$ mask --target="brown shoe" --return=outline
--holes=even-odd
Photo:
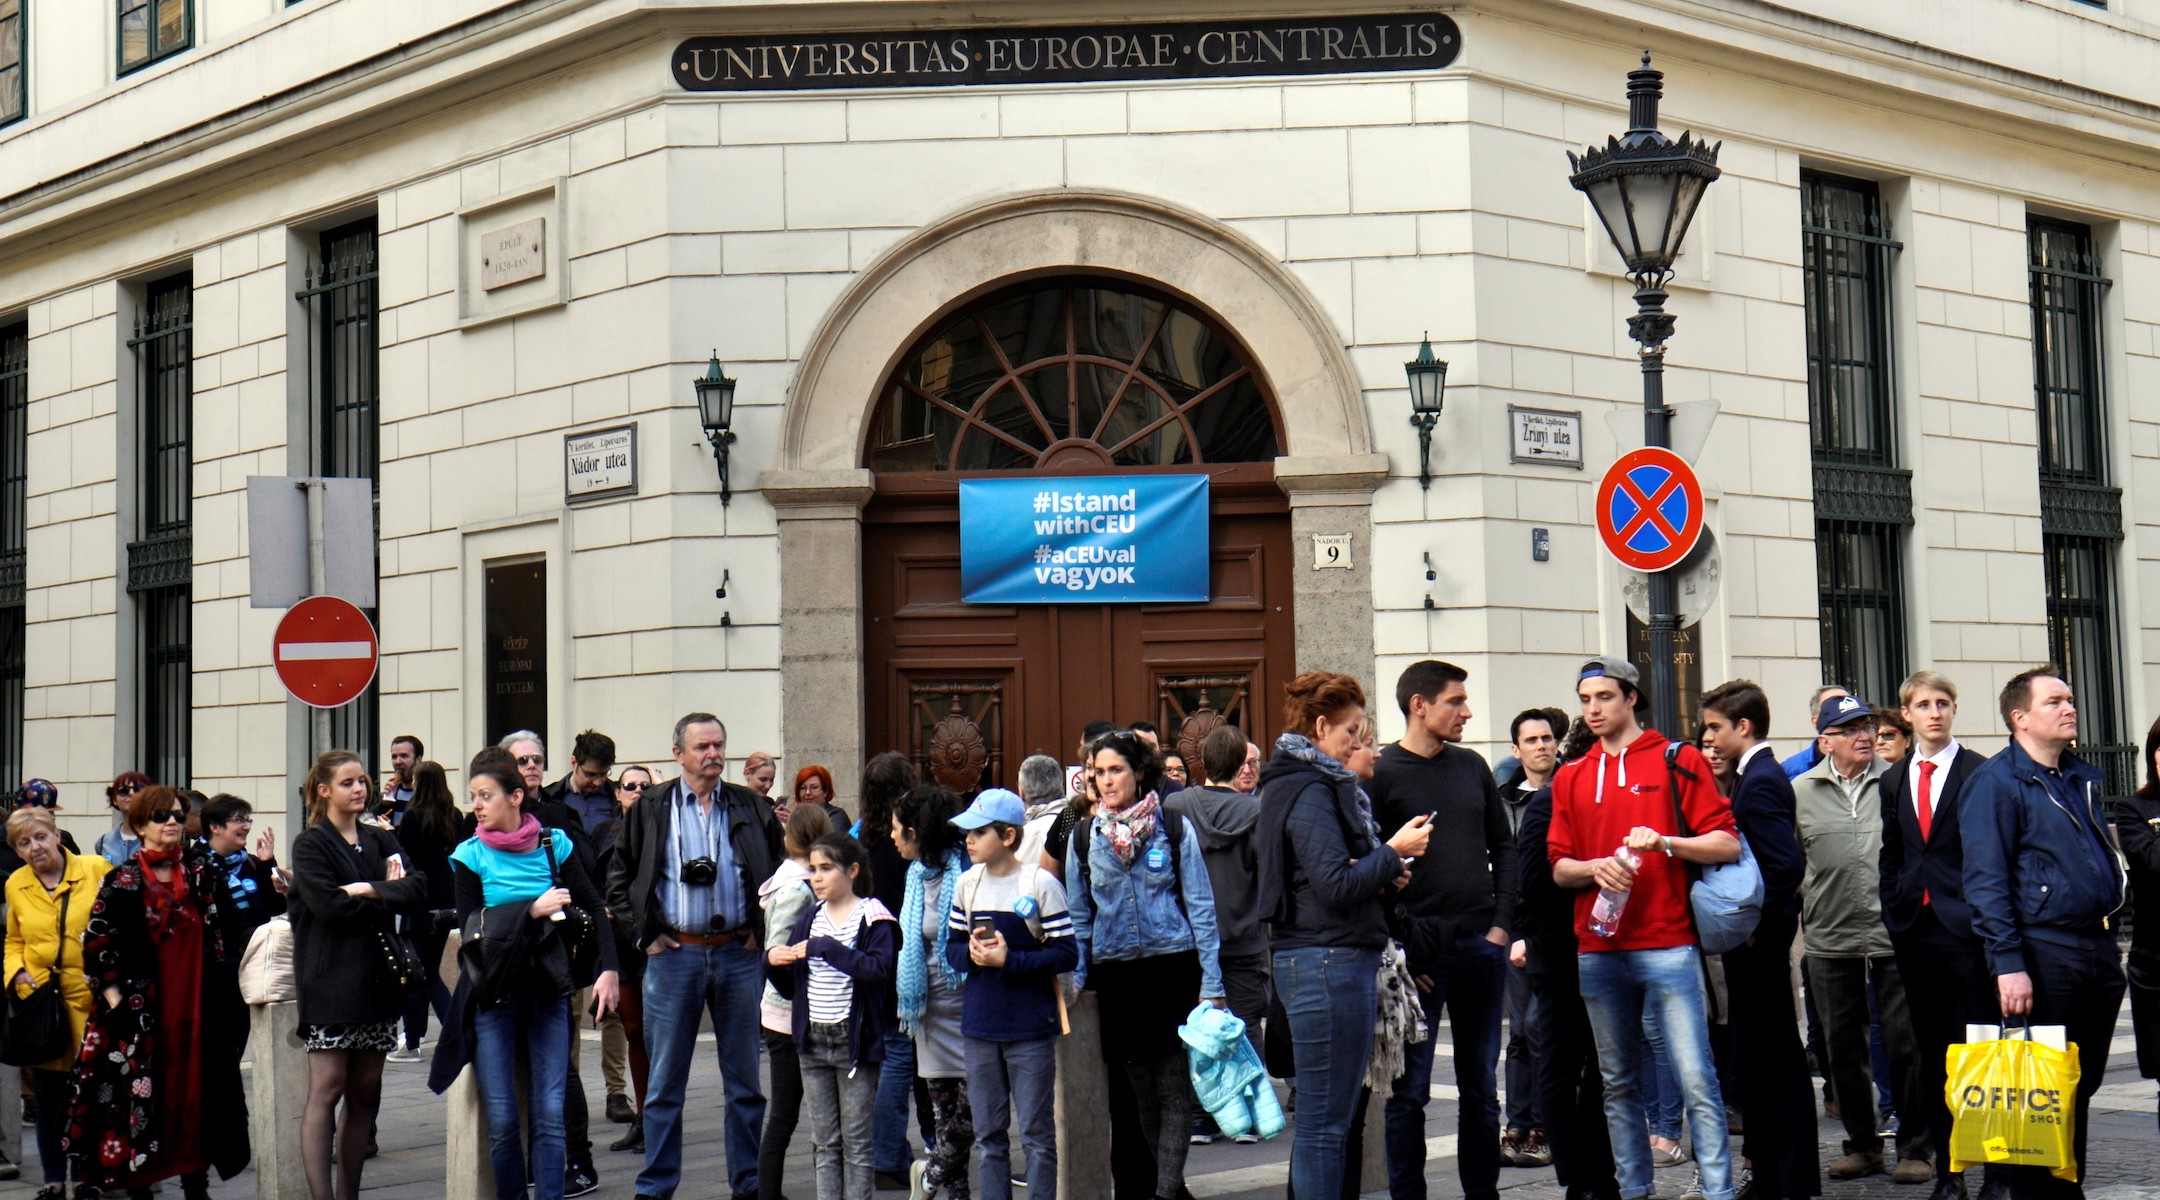
[[[1933,1165],[1927,1158],[1902,1158],[1892,1172],[1892,1181],[1897,1184],[1924,1184],[1932,1182],[1935,1176]]]
[[[1826,1169],[1832,1179],[1846,1180],[1855,1179],[1884,1172],[1884,1156],[1880,1153],[1850,1151]]]

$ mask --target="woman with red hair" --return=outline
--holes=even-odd
[[[791,807],[806,804],[815,804],[825,808],[835,830],[848,830],[851,818],[834,803],[836,796],[832,776],[826,767],[813,764],[801,768],[795,777],[791,798]]]

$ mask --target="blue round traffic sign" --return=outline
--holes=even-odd
[[[1660,572],[1676,566],[1691,552],[1703,531],[1704,505],[1700,485],[1691,467],[1669,448],[1646,447],[1622,456],[1607,470],[1599,486],[1596,515],[1599,534],[1609,552],[1624,566],[1642,572]]]

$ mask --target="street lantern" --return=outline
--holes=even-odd
[[[732,498],[729,477],[729,448],[736,439],[732,426],[736,385],[736,380],[725,375],[715,350],[704,376],[693,381],[702,429],[708,441],[712,445],[720,481],[723,506]]]
[[[1422,488],[1429,489],[1431,475],[1429,463],[1432,434],[1442,409],[1448,363],[1434,358],[1428,334],[1421,343],[1417,358],[1405,363],[1411,403],[1411,422],[1418,430],[1420,442],[1420,479]]]
[[[1670,448],[1672,411],[1663,400],[1664,345],[1673,332],[1675,318],[1663,309],[1675,259],[1708,185],[1722,175],[1716,163],[1721,144],[1710,145],[1685,132],[1676,143],[1656,128],[1663,77],[1645,50],[1640,66],[1628,76],[1630,127],[1623,137],[1569,156],[1572,172],[1569,182],[1589,198],[1634,283],[1638,311],[1627,320],[1630,336],[1640,345],[1646,446]],[[1649,645],[1653,726],[1670,736],[1679,734],[1678,681],[1674,655],[1678,625],[1676,580],[1671,570],[1649,573]]]

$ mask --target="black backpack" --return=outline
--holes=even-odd
[[[1164,806],[1159,809],[1162,818],[1161,825],[1169,843],[1171,864],[1176,885],[1172,890],[1181,915],[1190,923],[1183,892],[1182,843],[1186,819],[1181,813]],[[1090,854],[1092,839],[1092,818],[1081,827],[1072,847],[1072,853],[1077,864],[1078,876],[1081,886],[1091,889]]]

